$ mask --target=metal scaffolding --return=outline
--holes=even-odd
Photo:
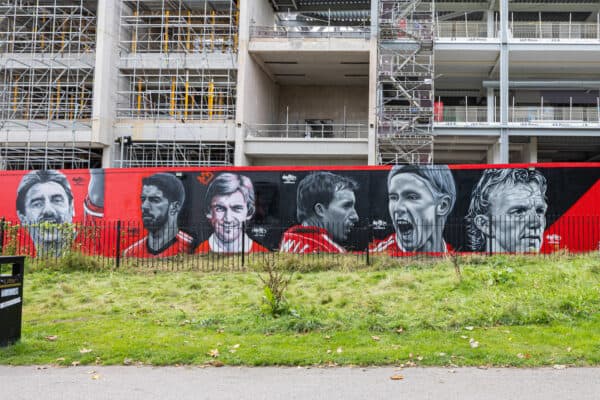
[[[15,0],[3,2],[0,6],[0,131],[6,140],[0,152],[0,168],[80,168],[95,164],[98,150],[82,146],[78,133],[91,131],[92,99],[96,30],[95,1],[39,0]],[[59,140],[55,136],[55,130],[70,131],[73,137],[64,142],[64,133]],[[32,131],[36,132],[35,141],[30,141]]]
[[[102,149],[97,149],[77,147],[69,143],[55,143],[51,146],[43,143],[30,143],[20,146],[11,146],[5,145],[0,148],[0,170],[22,170],[45,169],[69,169],[100,168],[102,159]]]
[[[116,166],[121,168],[132,167],[157,167],[190,166],[228,166],[233,165],[234,155],[234,147],[232,143],[226,142],[169,142],[165,141],[145,142],[133,142],[126,138],[120,138],[119,146],[114,147],[115,151],[114,156]]]
[[[237,70],[191,69],[161,69],[155,70],[139,68],[128,70],[121,70],[120,74],[125,81],[126,89],[119,92],[119,102],[117,106],[117,114],[118,118],[159,120],[170,119],[183,121],[192,120],[233,120],[235,116],[237,77]]]
[[[129,53],[178,53],[227,52],[236,53],[238,44],[239,8],[238,0],[200,0],[196,1],[174,0],[126,0],[122,9],[121,20],[121,37],[120,41],[122,49]]]
[[[433,1],[419,0],[380,0],[378,13],[379,23],[378,41],[377,92],[378,99],[377,112],[377,155],[379,164],[429,164],[433,162],[433,138],[432,133],[433,111],[433,20],[434,10]]]

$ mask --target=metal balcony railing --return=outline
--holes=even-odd
[[[438,22],[435,26],[435,38],[452,39],[468,39],[472,40],[477,39],[486,39],[488,36],[488,30],[487,23],[483,22],[461,21],[449,21],[445,22]],[[495,24],[492,35],[493,39],[498,37],[498,24]]]
[[[366,139],[368,136],[368,125],[364,123],[334,124],[303,123],[301,124],[255,124],[246,126],[246,137],[251,138],[294,138],[317,139]]]
[[[466,123],[480,123],[482,124],[487,123],[487,107],[475,106],[445,106],[442,114],[434,113],[434,120],[436,124],[451,125],[457,123],[461,124]]]
[[[568,107],[538,106],[515,106],[509,108],[509,122],[515,123],[540,124],[559,123],[563,125],[600,124],[600,117],[598,107]]]
[[[524,125],[544,125],[579,126],[589,124],[600,124],[600,114],[599,107],[567,107],[545,106],[510,106],[508,118],[509,123]],[[471,125],[483,125],[488,124],[487,107],[483,106],[445,106],[442,113],[434,113],[434,120],[436,125],[445,126],[462,125],[466,124]],[[492,123],[499,123],[500,110],[496,108],[495,117]]]
[[[568,40],[600,40],[600,24],[595,22],[590,23],[552,22],[540,21],[542,22],[511,22],[510,27],[513,38],[521,39],[542,40],[546,39],[555,41]]]
[[[272,26],[254,26],[250,27],[250,37],[253,38],[356,38],[369,39],[370,27],[366,26],[313,26],[309,25],[303,26],[281,26],[276,25]]]

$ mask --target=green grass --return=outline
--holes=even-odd
[[[325,272],[321,265],[304,269],[312,272],[296,272],[286,293],[290,312],[277,318],[264,314],[262,285],[256,274],[251,272],[218,273],[147,271],[140,269],[89,271],[72,268],[30,268],[26,276],[23,330],[22,340],[15,345],[0,350],[0,364],[121,364],[127,362],[158,365],[201,364],[216,360],[229,365],[309,365],[318,364],[361,365],[378,364],[536,366],[557,364],[600,365],[600,255],[571,257],[562,255],[548,258],[522,257],[471,257],[461,259],[462,281],[457,275],[451,261],[443,261],[400,266],[390,260],[378,260],[375,266],[353,271],[348,261]],[[478,347],[471,347],[470,339],[480,342]],[[218,348],[218,358],[207,354]]]

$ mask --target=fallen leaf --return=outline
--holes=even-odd
[[[462,335],[461,334],[461,338],[464,339],[468,339],[468,336]]]
[[[571,347],[567,347],[566,351],[569,352],[573,351],[572,350],[572,348]]]
[[[220,334],[224,333],[224,329],[220,328],[219,330],[218,328],[216,332]]]
[[[470,345],[471,348],[475,348],[479,347],[479,342],[475,340],[472,337],[469,341]]]
[[[214,358],[217,358],[220,354],[218,349],[212,349],[206,354]]]
[[[469,331],[475,330],[474,329],[474,327],[472,326],[467,326],[463,328]]]
[[[390,377],[391,380],[403,380],[404,378],[404,376],[400,374],[395,374]]]
[[[240,346],[240,344],[235,344],[231,347],[234,349],[238,349]]]
[[[423,359],[423,357],[422,356],[418,356],[417,359],[418,361],[422,361]]]
[[[211,362],[211,365],[215,367],[223,367],[224,365],[224,363],[218,360],[216,360]]]
[[[60,357],[55,360],[57,362],[61,362],[65,361],[65,357]]]
[[[381,338],[378,336],[371,336],[371,338],[375,341],[379,341]]]
[[[446,353],[442,352],[441,351],[438,355],[442,357],[448,355]]]
[[[83,348],[78,351],[82,354],[86,354],[89,353],[93,351],[92,349]]]
[[[413,358],[413,353],[409,353],[409,358],[413,359],[411,358]]]
[[[399,333],[403,333],[404,331],[405,330],[401,327],[400,327],[396,329],[396,332]]]
[[[331,339],[331,336],[327,335],[323,338],[327,339]]]
[[[123,364],[126,365],[131,365],[133,361],[131,358],[126,358],[123,360]]]
[[[80,362],[78,361],[74,361],[70,364],[73,366],[79,366],[80,364]]]
[[[553,369],[560,370],[566,369],[566,365],[556,364],[554,366],[553,364]]]
[[[87,370],[87,374],[94,374],[98,371],[92,370],[88,371]]]
[[[343,352],[342,347],[338,347],[336,351],[339,355],[340,354]]]
[[[90,377],[94,380],[98,380],[100,377],[100,375],[99,374],[95,374]]]
[[[518,353],[517,356],[518,358],[523,359],[525,358],[524,354],[520,353]]]
[[[51,341],[52,342],[57,340],[58,336],[54,335],[49,335],[51,336],[46,336],[45,338],[47,341]]]

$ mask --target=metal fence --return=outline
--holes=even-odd
[[[93,224],[51,224],[21,225],[15,221],[3,221],[0,225],[0,253],[4,255],[25,255],[40,262],[51,263],[68,263],[79,262],[72,257],[80,257],[90,265],[100,267],[133,267],[172,270],[227,271],[244,270],[274,259],[303,268],[325,269],[330,265],[346,264],[350,267],[358,267],[389,260],[434,258],[455,254],[522,254],[545,255],[559,251],[573,253],[600,252],[600,216],[571,216],[553,217],[529,213],[499,217],[485,217],[479,221],[460,218],[451,218],[440,225],[401,221],[394,223],[378,220],[372,223],[342,224],[322,228],[289,224],[249,224],[223,223],[214,226],[159,227],[137,221],[103,221]]]

